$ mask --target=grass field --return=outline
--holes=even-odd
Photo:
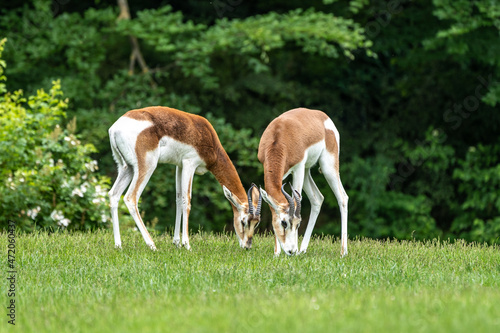
[[[312,239],[307,254],[294,257],[273,258],[273,241],[271,236],[257,236],[252,250],[246,251],[239,248],[234,234],[218,235],[203,233],[191,235],[192,251],[176,248],[171,242],[171,235],[154,236],[159,251],[153,252],[147,248],[139,233],[130,230],[122,232],[123,250],[115,250],[111,231],[101,231],[93,233],[59,234],[36,233],[16,236],[16,327],[9,327],[7,315],[3,314],[0,331],[37,332],[380,332],[500,332],[500,248],[467,243],[377,241],[365,239],[349,241],[349,255],[344,259],[339,258],[340,243],[328,237]],[[2,307],[6,313],[8,281],[2,278]],[[7,238],[5,233],[0,236],[6,264],[7,258]]]

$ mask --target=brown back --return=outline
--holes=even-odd
[[[152,122],[154,126],[149,127],[139,134],[137,140],[135,149],[138,157],[139,171],[139,180],[145,176],[141,170],[145,170],[145,154],[149,151],[155,149],[158,145],[162,137],[168,136],[176,140],[190,145],[194,147],[199,155],[204,161],[208,170],[214,175],[220,184],[225,186],[244,203],[248,200],[237,171],[220,142],[216,132],[208,120],[200,116],[184,112],[176,109],[166,107],[157,106],[129,111],[123,116],[138,120],[147,120]]]
[[[297,108],[286,112],[273,120],[268,126],[263,134],[259,145],[258,158],[260,162],[264,165],[265,179],[265,185],[270,194],[277,197],[281,201],[285,199],[277,185],[280,185],[283,175],[293,166],[300,162],[304,157],[305,150],[312,145],[324,139],[327,134],[325,128],[324,123],[329,117],[322,111],[303,108]],[[333,144],[331,141],[333,133],[328,133],[327,147]]]
[[[208,167],[216,161],[221,145],[217,135],[211,124],[204,118],[200,116],[191,114],[173,108],[159,107],[148,107],[141,109],[129,111],[123,116],[138,120],[146,120],[151,121],[154,125],[144,130],[139,136],[137,141],[141,151],[149,151],[155,149],[158,145],[161,137],[168,136],[176,140],[193,146],[204,161]]]

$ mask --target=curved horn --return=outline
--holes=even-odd
[[[295,216],[300,218],[301,200],[301,196],[298,192],[298,191],[294,189],[292,185],[291,185],[293,197],[294,197],[296,204],[296,206],[294,214]]]
[[[289,215],[292,217],[295,211],[294,202],[292,198],[289,194],[285,192],[284,188],[285,184],[283,184],[281,188],[281,190],[288,202],[290,207],[289,208]]]
[[[247,193],[249,206],[249,214],[252,215],[253,215],[253,209],[252,194],[252,190],[254,186],[255,188],[255,184],[252,183],[252,184]]]

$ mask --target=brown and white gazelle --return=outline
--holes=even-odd
[[[295,254],[298,250],[298,229],[301,221],[300,210],[301,193],[303,188],[311,203],[311,211],[307,228],[300,249],[300,253],[306,252],[314,226],[324,199],[311,177],[310,169],[317,163],[336,197],[340,207],[341,217],[341,256],[345,256],[347,252],[347,225],[348,197],[341,182],[339,172],[339,134],[332,120],[322,111],[297,108],[284,113],[271,122],[262,135],[258,152],[258,158],[264,167],[264,174],[265,190],[261,189],[262,196],[272,209],[272,222],[275,235],[275,255],[279,255],[282,249],[288,255]],[[290,173],[293,177],[292,197],[285,192],[282,182]]]
[[[223,192],[232,205],[234,216],[234,227],[241,247],[250,248],[255,227],[260,222],[261,194],[254,184],[246,194],[235,168],[221,144],[217,135],[211,124],[205,118],[167,107],[148,107],[141,109],[128,111],[110,127],[109,134],[113,156],[118,166],[118,176],[109,194],[115,243],[115,247],[121,247],[118,216],[118,203],[123,192],[130,185],[124,197],[126,205],[145,241],[152,249],[156,249],[155,245],[143,223],[137,205],[140,196],[158,163],[167,163],[176,165],[176,216],[173,243],[181,246],[180,231],[181,217],[183,226],[182,235],[182,245],[189,249],[188,222],[191,205],[192,182],[194,173],[201,174],[210,171],[223,187]]]

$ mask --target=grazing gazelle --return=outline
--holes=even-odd
[[[297,108],[284,113],[271,122],[262,135],[258,151],[258,158],[264,167],[264,174],[265,190],[261,189],[262,196],[272,209],[272,223],[275,234],[275,255],[279,255],[282,249],[288,255],[295,254],[298,250],[298,230],[301,220],[300,212],[301,192],[303,188],[311,203],[311,211],[307,228],[300,249],[300,253],[306,252],[312,232],[324,198],[315,184],[311,176],[310,169],[318,162],[322,172],[335,195],[340,206],[341,218],[341,256],[345,256],[347,252],[347,213],[348,197],[340,180],[339,167],[339,134],[332,120],[322,111]],[[292,197],[286,193],[281,181],[289,175],[293,175]]]
[[[110,140],[113,156],[118,166],[118,176],[109,194],[115,243],[115,247],[121,247],[118,216],[118,203],[123,192],[130,185],[124,197],[126,205],[145,241],[153,249],[157,248],[144,225],[137,206],[139,198],[158,163],[167,163],[176,165],[176,216],[173,242],[180,247],[180,225],[182,216],[182,245],[189,249],[188,222],[191,205],[192,184],[194,173],[201,174],[210,171],[223,187],[223,192],[232,205],[234,216],[234,226],[241,248],[250,248],[255,227],[260,222],[261,196],[257,187],[253,184],[246,194],[236,170],[221,144],[217,135],[211,124],[205,118],[167,107],[148,107],[141,109],[128,111],[113,124],[109,130]]]

